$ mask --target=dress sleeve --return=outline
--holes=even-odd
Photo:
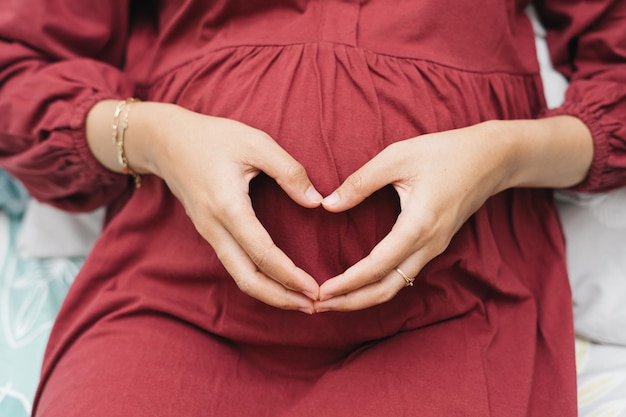
[[[98,163],[88,148],[85,131],[86,114],[97,101],[109,98],[125,98],[133,95],[135,85],[119,70],[123,64],[129,19],[129,0],[86,1],[82,0],[0,0],[0,166],[20,180],[34,198],[67,210],[80,211],[88,210],[111,202],[124,191],[127,181],[125,176],[111,172]]]
[[[585,180],[573,189],[580,191],[602,191],[626,185],[626,0],[575,1],[569,0],[536,0],[536,8],[547,31],[547,42],[550,49],[554,67],[566,76],[570,82],[563,105],[557,109],[550,110],[544,114],[549,116],[566,114],[576,116],[585,122],[593,135],[594,145],[594,156],[592,166]]]

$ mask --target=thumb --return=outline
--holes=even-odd
[[[322,204],[325,209],[331,212],[339,212],[347,210],[356,206],[376,191],[382,188],[391,182],[390,164],[386,152],[383,151],[352,174],[332,193],[323,199]]]
[[[304,207],[311,208],[319,206],[322,201],[323,197],[315,188],[312,184],[304,167],[286,151],[274,142],[272,147],[264,147],[261,159],[263,162],[259,164],[258,168],[274,179],[292,200]]]

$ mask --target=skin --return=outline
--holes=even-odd
[[[593,144],[591,134],[585,124],[573,116],[560,116],[537,120],[491,121],[460,129],[419,136],[392,144],[355,172],[332,193],[324,198],[315,190],[302,166],[265,133],[236,121],[197,114],[172,104],[143,102],[133,104],[130,124],[125,136],[125,149],[130,166],[139,174],[154,174],[163,179],[182,204],[199,233],[213,246],[220,260],[243,292],[275,307],[308,313],[358,310],[389,301],[407,284],[395,270],[398,266],[410,277],[416,276],[426,263],[444,251],[459,228],[490,196],[514,186],[563,188],[575,185],[585,178],[593,157]],[[308,208],[322,206],[330,212],[341,212],[356,206],[376,190],[391,184],[400,196],[401,212],[391,232],[362,260],[319,286],[314,278],[298,267],[277,247],[255,216],[248,193],[249,182],[261,172],[271,176],[296,203]],[[96,104],[87,116],[87,141],[96,159],[111,171],[121,172],[115,147],[111,145],[110,132],[113,112],[118,101],[106,100]]]

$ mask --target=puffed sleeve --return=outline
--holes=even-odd
[[[109,171],[98,163],[89,150],[85,135],[85,121],[87,113],[97,101],[109,98],[125,98],[133,95],[134,85],[120,69],[123,63],[126,40],[128,36],[129,10],[128,0],[87,1],[83,0],[0,0],[0,166],[20,180],[35,198],[64,209],[77,211],[88,210],[111,202],[122,193],[127,183],[126,177]]]
[[[560,108],[547,111],[546,116],[565,114],[576,116],[585,122],[593,135],[594,145],[594,156],[592,166],[586,179],[574,189],[581,191],[602,191],[626,185],[626,0],[606,0],[584,1],[560,0],[537,0],[536,6],[542,22],[547,30],[547,41],[555,68],[564,74],[571,81],[563,104]]]

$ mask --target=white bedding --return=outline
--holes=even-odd
[[[578,401],[580,417],[626,417],[626,346],[610,345],[591,342],[585,339],[579,338],[576,342],[576,356],[578,380]]]

